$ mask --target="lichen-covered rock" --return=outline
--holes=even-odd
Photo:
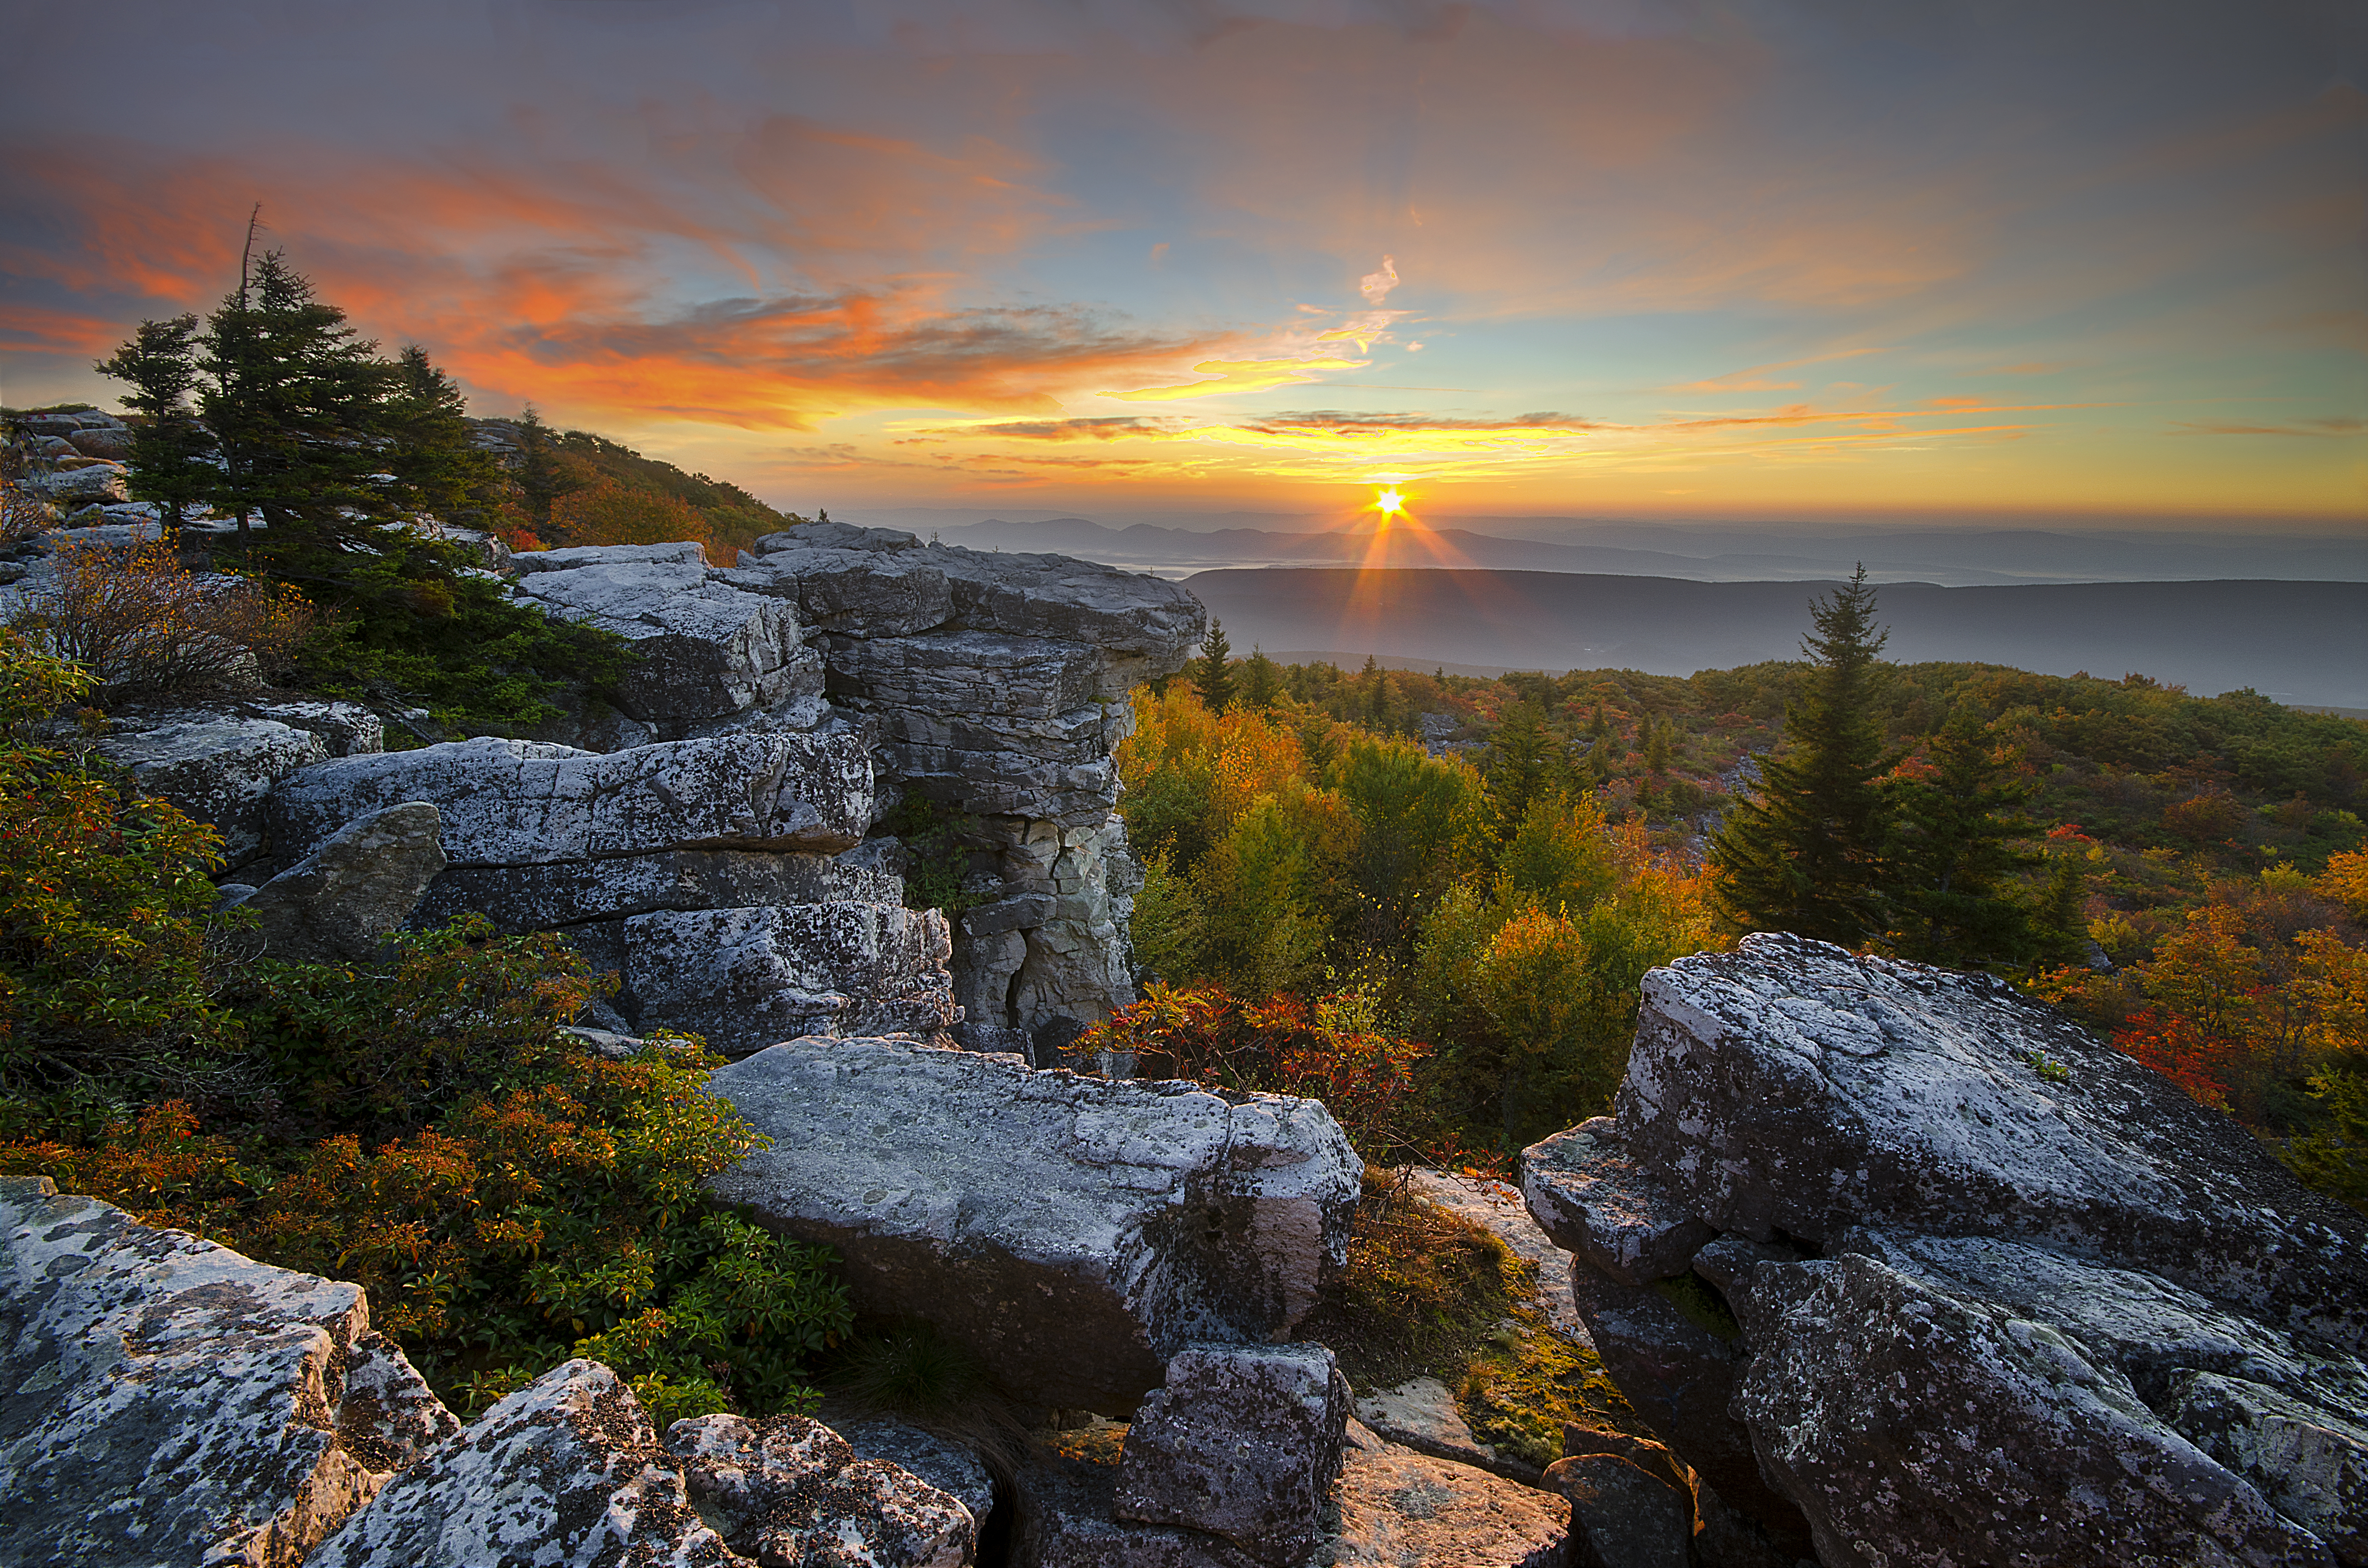
[[[624,976],[643,1030],[662,1027],[703,1035],[713,1049],[732,1057],[803,1035],[936,1034],[956,1020],[946,963],[951,947],[942,914],[879,903],[831,903],[655,913],[624,921]]]
[[[902,905],[904,880],[869,850],[871,841],[837,856],[742,850],[684,849],[537,865],[451,867],[434,880],[414,915],[415,926],[434,927],[466,911],[483,914],[505,933],[547,930],[664,911],[691,911],[848,902]]]
[[[26,483],[34,493],[53,503],[67,506],[120,503],[128,500],[128,470],[117,463],[103,461],[28,476]]]
[[[2168,1080],[1990,978],[1853,955],[1835,946],[1788,936],[1759,935],[1730,954],[1698,954],[1650,972],[1616,1119],[1631,1157],[1652,1170],[1691,1214],[1719,1230],[1823,1243],[1861,1221],[1940,1233],[2016,1236],[2076,1255],[2142,1268],[2355,1349],[2368,1346],[2368,1220],[2298,1183],[2229,1118],[2194,1103]]]
[[[676,1422],[666,1431],[666,1447],[680,1460],[692,1504],[717,1527],[732,1550],[762,1564],[790,1564],[801,1568],[962,1568],[972,1560],[976,1542],[976,1521],[962,1502],[894,1464],[860,1457],[837,1431],[804,1416],[782,1415],[754,1423],[732,1415],[718,1415]]]
[[[251,700],[236,703],[236,710],[247,717],[276,722],[319,735],[332,758],[375,754],[383,750],[383,722],[374,711],[359,704],[344,700]]]
[[[645,1414],[620,1377],[599,1363],[576,1358],[498,1402],[467,1427],[444,1440],[394,1477],[305,1561],[305,1568],[411,1568],[419,1564],[544,1564],[587,1568],[740,1568],[740,1562],[693,1508],[678,1469],[659,1444]]]
[[[222,833],[224,866],[234,870],[270,853],[266,801],[276,785],[331,755],[319,734],[276,721],[196,710],[119,722],[119,731],[94,743],[95,753],[128,769],[141,791],[166,801]]]
[[[1169,1359],[1163,1387],[1151,1392],[1136,1411],[1125,1439],[1111,1511],[1116,1518],[1184,1528],[1224,1537],[1261,1562],[1290,1568],[1320,1539],[1324,1499],[1338,1471],[1351,1395],[1331,1351],[1316,1344],[1195,1347]]]
[[[586,860],[699,847],[836,852],[853,846],[873,817],[874,789],[867,746],[861,733],[844,730],[723,735],[599,754],[544,743],[481,738],[390,754],[323,761],[281,782],[270,796],[269,817],[275,851],[284,858],[301,858],[355,818],[404,801],[426,801],[440,812],[444,851],[454,866],[506,866]]]
[[[239,902],[258,916],[256,930],[266,954],[281,961],[337,963],[368,960],[408,920],[432,879],[445,868],[435,806],[411,801],[377,812],[350,824],[305,858]]]
[[[1331,1529],[1308,1560],[1312,1568],[1568,1568],[1571,1505],[1561,1496],[1384,1442],[1352,1423],[1341,1475],[1333,1492]]]
[[[89,1198],[58,1196],[49,1178],[0,1179],[0,1564],[230,1564],[293,1568],[315,1543],[371,1496],[385,1477],[452,1424],[400,1353],[370,1333],[359,1288],[268,1267],[181,1232],[141,1226],[121,1210]]]
[[[994,1476],[975,1449],[901,1420],[876,1415],[848,1420],[833,1416],[829,1424],[861,1459],[885,1460],[956,1499],[969,1510],[983,1536],[997,1506]]]
[[[1565,1457],[1546,1470],[1545,1485],[1570,1500],[1574,1568],[1689,1568],[1694,1522],[1691,1494],[1622,1457],[1601,1453]]]
[[[1051,1452],[1037,1444],[1016,1477],[1022,1527],[1014,1561],[1031,1568],[1259,1568],[1259,1562],[1221,1537],[1175,1527],[1139,1523],[1114,1517],[1112,1505],[1118,1467]]]
[[[772,1142],[711,1181],[711,1190],[771,1226],[837,1247],[859,1310],[922,1316],[975,1350],[993,1377],[1033,1403],[1122,1415],[1162,1379],[1169,1357],[1195,1343],[1256,1344],[1280,1338],[1315,1306],[1320,1286],[1341,1268],[1362,1165],[1319,1103],[1272,1095],[1231,1100],[1188,1084],[1114,1082],[1032,1070],[1006,1059],[889,1041],[800,1040],[766,1050],[713,1074],[709,1085]]]
[[[1637,1288],[1685,1273],[1694,1255],[1717,1233],[1631,1157],[1611,1118],[1597,1118],[1525,1150],[1521,1164],[1521,1187],[1530,1208],[1548,1234],[1578,1257],[1620,1283]]]
[[[2166,1427],[2114,1367],[2098,1364],[2069,1336],[1995,1303],[1955,1296],[1857,1253],[1835,1260],[1759,1266],[1745,1310],[1756,1352],[1735,1396],[1770,1477],[1804,1507],[1823,1561],[1864,1560],[1861,1541],[1896,1564],[2032,1562],[2120,1564],[2333,1564],[2327,1544],[2272,1508],[2259,1490]]]
[[[552,613],[616,632],[631,642],[635,658],[615,685],[616,706],[643,729],[640,741],[677,740],[750,723],[761,718],[780,728],[811,728],[823,718],[823,663],[818,652],[804,646],[796,610],[790,602],[712,583],[699,543],[591,547],[519,553],[510,558],[521,592]]]

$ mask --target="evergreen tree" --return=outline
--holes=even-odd
[[[1646,735],[1645,765],[1649,774],[1657,776],[1666,775],[1670,760],[1671,734],[1674,729],[1673,722],[1665,718],[1648,718],[1645,724]]]
[[[500,468],[490,454],[475,446],[463,396],[450,376],[433,365],[424,348],[406,345],[395,363],[381,421],[388,443],[381,455],[385,470],[394,476],[393,497],[406,509],[428,514],[449,523],[480,527],[500,481]]]
[[[238,517],[242,533],[258,512],[271,527],[265,552],[287,563],[316,546],[343,546],[363,536],[392,508],[383,483],[381,408],[391,381],[391,367],[375,357],[375,344],[358,338],[341,310],[315,300],[310,283],[275,249],[244,268],[240,288],[209,318],[200,364],[209,380],[199,403],[222,460],[208,499]]]
[[[1379,665],[1376,655],[1369,653],[1360,674],[1361,712],[1369,725],[1379,729],[1385,721],[1388,704],[1388,686],[1386,673]]]
[[[1714,897],[1725,918],[1738,928],[1783,930],[1852,946],[1886,929],[1884,857],[1890,833],[1891,803],[1878,781],[1901,756],[1886,750],[1874,702],[1878,657],[1887,634],[1874,626],[1875,594],[1861,566],[1844,589],[1812,605],[1814,631],[1803,645],[1816,666],[1799,697],[1787,705],[1783,745],[1762,762],[1756,795],[1733,806],[1712,842],[1708,858],[1717,872]]]
[[[1229,666],[1230,648],[1220,621],[1212,619],[1201,645],[1201,654],[1193,662],[1193,685],[1202,701],[1212,712],[1223,712],[1235,699],[1235,681]]]
[[[1507,707],[1484,755],[1482,769],[1505,833],[1508,837],[1518,829],[1539,797],[1563,783],[1554,766],[1561,748],[1546,730],[1544,710],[1535,701],[1522,700]]]
[[[1254,710],[1263,713],[1271,711],[1282,691],[1281,669],[1254,643],[1253,653],[1243,666],[1240,699]]]
[[[511,479],[520,494],[534,532],[546,541],[557,541],[552,511],[558,500],[585,487],[588,482],[560,452],[555,433],[541,420],[536,409],[529,403],[515,423],[518,449],[511,465]],[[826,511],[819,519],[827,522]]]
[[[168,539],[176,536],[188,508],[204,500],[220,473],[209,459],[215,447],[211,434],[197,418],[191,397],[200,384],[197,353],[198,317],[188,313],[167,321],[143,321],[131,339],[94,368],[105,375],[129,382],[133,390],[121,401],[140,419],[133,431],[129,464],[131,494],[160,507]]]
[[[2030,907],[2018,897],[2014,876],[2040,858],[2014,848],[2009,840],[2029,835],[2036,826],[2021,810],[2037,788],[1998,756],[1972,704],[1961,704],[1926,748],[1934,771],[1928,778],[1896,781],[1889,790],[1895,818],[1886,877],[1894,915],[1889,945],[1904,958],[1960,968],[2024,967],[2045,944]]]

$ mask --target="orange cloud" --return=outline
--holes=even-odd
[[[1370,362],[1319,356],[1304,358],[1230,361],[1211,359],[1193,365],[1193,372],[1213,378],[1201,382],[1144,388],[1127,392],[1107,392],[1098,394],[1123,401],[1170,401],[1228,393],[1267,391],[1275,387],[1315,381],[1319,371],[1367,369]]]

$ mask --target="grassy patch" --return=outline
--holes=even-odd
[[[1349,1267],[1336,1299],[1320,1307],[1303,1325],[1301,1336],[1332,1346],[1347,1376],[1358,1389],[1387,1388],[1429,1374],[1454,1388],[1488,1335],[1510,1316],[1527,1268],[1490,1231],[1398,1188],[1387,1173],[1368,1169],[1349,1246]]]
[[[1515,1322],[1486,1337],[1466,1368],[1458,1390],[1458,1407],[1476,1437],[1500,1452],[1543,1468],[1563,1455],[1563,1426],[1568,1423],[1651,1436],[1605,1371],[1596,1353],[1562,1336],[1534,1310],[1525,1307],[1516,1310]]]

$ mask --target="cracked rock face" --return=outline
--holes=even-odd
[[[57,1196],[48,1178],[0,1178],[0,1562],[131,1565],[222,1563],[291,1568],[412,1458],[458,1426],[396,1348],[370,1330],[359,1288],[268,1267],[181,1232],[143,1227],[116,1207],[87,1198]]]
[[[734,1058],[780,1041],[808,1035],[937,1034],[956,1020],[947,961],[951,947],[942,915],[881,903],[846,902],[651,914],[624,921],[624,976],[638,1006],[642,1028],[664,1027],[703,1035],[717,1051]]]
[[[771,1227],[837,1247],[859,1310],[893,1314],[927,1301],[936,1326],[969,1345],[998,1382],[1030,1403],[1123,1415],[1164,1378],[1168,1357],[1197,1342],[1252,1345],[1281,1337],[1315,1305],[1319,1286],[1345,1266],[1347,1236],[1362,1166],[1329,1114],[1316,1102],[1270,1095],[1224,1098],[1188,1084],[1115,1082],[1030,1069],[1016,1061],[883,1040],[802,1040],[773,1047],[716,1072],[709,1084],[772,1143],[710,1181],[711,1189]]]
[[[348,824],[304,858],[239,902],[258,915],[258,932],[268,955],[283,961],[339,963],[367,960],[409,919],[431,881],[445,868],[437,808],[424,802],[410,802],[374,812]]]
[[[272,720],[205,710],[140,722],[141,727],[100,739],[92,749],[130,770],[141,791],[167,801],[222,834],[222,859],[231,869],[252,864],[271,853],[266,800],[275,787],[300,770],[333,756],[328,743],[313,730]],[[288,856],[298,859],[313,846]]]
[[[1795,937],[1764,936],[1652,972],[1618,1111],[1526,1151],[1523,1189],[1539,1221],[1580,1256],[1573,1290],[1608,1369],[1679,1457],[1777,1545],[1804,1528],[1827,1562],[2357,1563],[2368,1561],[2368,1369],[2362,1369],[2363,1228],[2357,1216],[2302,1188],[2226,1118],[1987,978],[1871,959]]]

